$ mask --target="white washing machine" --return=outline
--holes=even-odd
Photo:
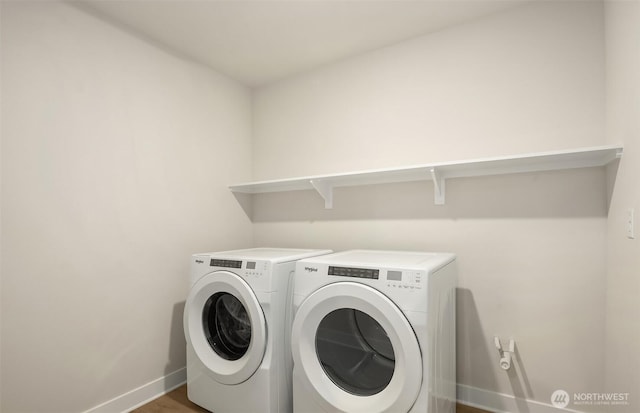
[[[292,327],[293,383],[294,413],[322,412],[374,413],[378,412],[455,413],[456,403],[455,290],[457,275],[454,254],[386,251],[353,250],[301,260],[297,262],[293,296],[295,316]]]
[[[190,278],[191,289],[185,305],[184,328],[187,347],[187,386],[188,398],[195,403],[215,413],[286,412],[292,411],[290,338],[291,308],[291,286],[296,260],[332,252],[327,250],[277,249],[258,248],[192,255]]]

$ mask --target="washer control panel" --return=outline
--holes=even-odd
[[[232,260],[213,258],[210,261],[210,267],[216,267],[229,268],[243,270],[239,273],[247,277],[260,277],[268,271],[268,262],[266,261]]]
[[[232,260],[220,259],[212,258],[210,261],[210,266],[221,267],[238,269],[242,267],[242,261]]]
[[[244,263],[245,275],[248,277],[255,277],[257,278],[263,276],[267,272],[268,268],[268,261],[245,261]]]

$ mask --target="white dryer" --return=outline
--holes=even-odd
[[[296,260],[332,252],[327,250],[277,249],[258,248],[192,255],[190,281],[191,288],[184,309],[184,329],[187,346],[187,386],[188,398],[195,403],[216,413],[287,412],[292,410],[290,348],[291,298],[290,281],[293,277]]]
[[[293,296],[295,315],[292,327],[293,383],[294,413],[324,412],[375,413],[379,412],[454,413],[456,402],[455,289],[457,277],[454,254],[386,251],[353,250],[301,260],[297,262]]]

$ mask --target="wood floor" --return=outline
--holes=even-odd
[[[200,413],[206,413],[208,411],[196,405],[188,400],[187,395],[186,385],[183,385],[161,397],[150,402],[132,411],[132,413],[167,413],[171,412],[180,413],[191,413],[195,412]]]
[[[456,413],[492,413],[485,410],[480,409],[465,405],[459,404],[458,402],[456,410]]]
[[[132,411],[134,413],[206,413],[207,411],[189,401],[187,397],[186,384],[178,388],[155,400]],[[457,413],[491,413],[489,412],[468,406],[457,404]]]

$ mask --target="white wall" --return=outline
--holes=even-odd
[[[624,158],[620,164],[612,193],[611,207],[609,211],[607,248],[607,270],[606,369],[606,384],[609,392],[630,392],[630,405],[615,412],[640,412],[640,319],[640,232],[637,222],[640,220],[640,45],[640,1],[606,1],[606,33],[607,139],[612,142],[624,142]],[[632,240],[626,238],[626,211],[630,208],[635,208],[636,238]],[[617,171],[611,170],[612,175]]]
[[[254,99],[253,179],[257,180],[587,146],[604,144],[604,47],[603,4],[598,2],[538,2],[516,9],[353,58],[257,90]],[[310,192],[256,195],[253,202],[254,240],[256,245],[296,245],[303,247],[443,250],[456,252],[459,258],[458,381],[463,385],[547,403],[556,388],[578,393],[603,389],[606,222],[607,209],[604,170],[569,171],[447,181],[447,205],[433,207],[431,184],[381,185],[335,191],[333,210],[323,210],[321,198]],[[492,335],[516,338],[518,352],[514,370],[507,374],[499,369]],[[528,412],[532,405],[518,400],[518,412]],[[496,395],[493,409],[507,408]]]
[[[194,252],[250,246],[252,225],[225,185],[250,178],[251,93],[244,87],[205,68],[186,62],[65,4],[56,2],[2,2],[2,361],[2,412],[75,412],[85,410],[185,366],[181,308],[187,293],[188,256]]]

